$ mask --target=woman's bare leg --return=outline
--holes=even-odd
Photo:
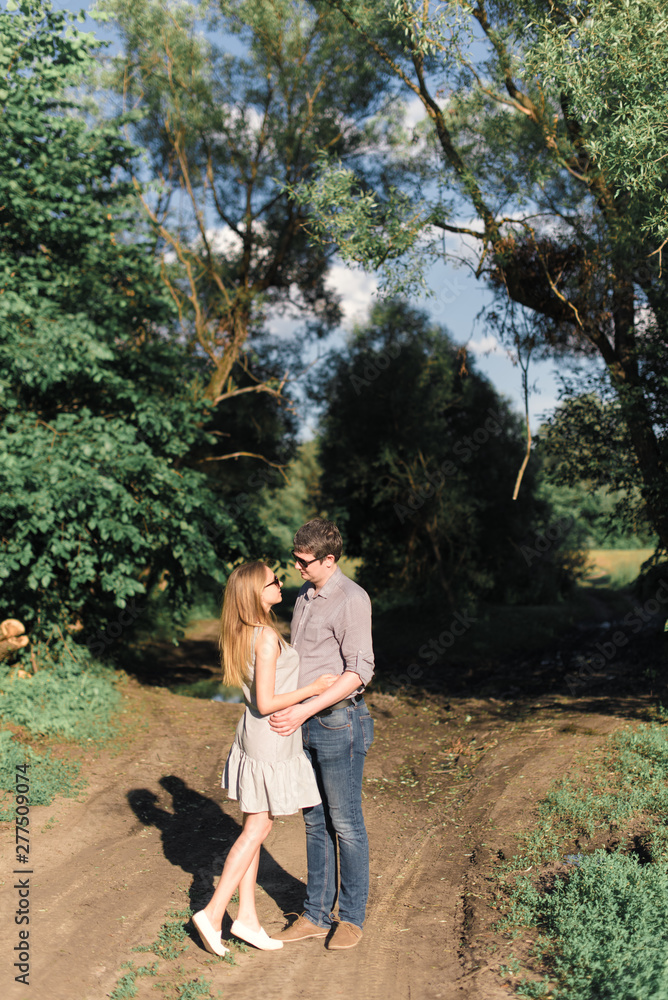
[[[260,848],[272,828],[273,821],[266,812],[244,814],[243,830],[229,851],[220,879],[212,897],[204,911],[213,928],[218,931],[222,926],[222,919],[234,891],[239,887],[241,900],[241,883],[249,869],[252,869],[252,883],[254,888]],[[244,898],[247,905],[250,882],[244,888]]]
[[[239,907],[237,919],[248,928],[255,931],[259,931],[261,926],[257,915],[255,895],[258,868],[261,848],[259,846],[249,866],[239,883]]]

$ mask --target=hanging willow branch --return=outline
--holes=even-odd
[[[525,408],[525,417],[527,437],[527,442],[525,455],[517,476],[512,499],[516,500],[518,496],[521,484],[530,456],[532,440],[530,425],[529,410],[529,381],[528,377],[531,354],[533,346],[532,344],[528,347],[526,358],[522,358],[520,338],[517,336],[518,362],[522,371],[522,384]]]

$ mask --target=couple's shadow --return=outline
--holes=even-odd
[[[172,811],[160,807],[157,795],[148,789],[132,789],[127,794],[129,805],[143,826],[154,826],[161,831],[164,855],[169,862],[191,874],[190,907],[195,913],[206,905],[214,891],[215,881],[221,873],[228,851],[241,832],[241,825],[225,813],[215,801],[193,790],[180,777],[169,775],[161,778],[158,783],[172,796]],[[304,884],[284,869],[263,847],[261,851],[257,883],[276,903],[283,912],[300,911],[305,891]]]

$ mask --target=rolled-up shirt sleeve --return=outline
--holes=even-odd
[[[356,672],[365,686],[371,681],[374,671],[374,659],[372,639],[371,601],[362,589],[348,595],[340,610],[334,625],[334,632],[339,642],[344,669]]]

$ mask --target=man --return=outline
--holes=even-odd
[[[338,565],[342,549],[341,536],[335,524],[319,518],[302,526],[294,537],[296,567],[305,582],[298,595],[292,620],[291,641],[300,654],[299,686],[306,685],[322,673],[336,673],[340,676],[324,694],[271,715],[270,724],[273,731],[288,736],[301,725],[304,749],[316,773],[322,804],[303,811],[307,842],[308,883],[303,915],[275,937],[285,942],[327,937],[332,924],[331,913],[337,897],[337,847],[340,888],[338,895],[339,920],[326,944],[331,951],[354,947],[361,938],[369,887],[369,849],[361,802],[364,759],[373,739],[373,722],[361,694],[373,675],[374,664],[371,633],[371,604],[365,591],[342,573]]]

